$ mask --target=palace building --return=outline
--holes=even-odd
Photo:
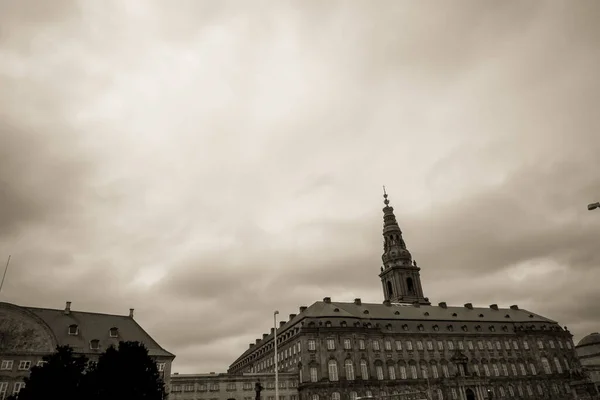
[[[23,379],[28,376],[31,368],[42,363],[42,358],[55,352],[57,346],[69,345],[76,354],[83,355],[92,361],[97,360],[100,354],[112,345],[118,346],[119,341],[137,341],[143,343],[147,348],[151,357],[155,360],[167,388],[170,380],[171,364],[176,356],[165,350],[134,320],[133,309],[129,309],[129,315],[113,315],[71,310],[71,302],[66,302],[65,309],[54,309],[20,306],[8,303],[0,302],[0,400],[12,394],[17,394],[24,385]]]
[[[385,193],[383,213],[383,262],[379,273],[384,295],[382,304],[363,303],[359,297],[352,302],[337,302],[328,297],[307,307],[300,307],[298,314],[290,314],[287,321],[282,321],[277,330],[279,370],[298,374],[298,391],[300,400],[353,400],[364,397],[404,399],[409,398],[441,400],[526,399],[564,399],[591,397],[577,386],[582,374],[570,332],[551,319],[513,305],[504,309],[495,304],[480,308],[469,303],[459,306],[450,306],[443,302],[433,305],[425,295],[420,277],[420,270],[407,247],[393,210]],[[229,374],[274,372],[274,329],[270,330],[248,348],[229,368]]]

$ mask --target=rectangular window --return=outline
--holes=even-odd
[[[458,347],[460,350],[464,350],[464,343],[462,341],[458,341]]]
[[[502,350],[502,345],[500,341],[496,341],[495,343],[496,349],[497,350],[499,351]]]
[[[392,349],[391,341],[387,340],[384,341],[385,350],[387,351],[391,351]]]
[[[434,379],[435,379],[439,378],[439,374],[438,369],[436,364],[432,365],[432,375]]]
[[[39,360],[36,365],[39,367],[41,367],[46,364],[46,361],[40,360]]]
[[[421,342],[420,340],[416,342],[417,350],[422,351],[424,350],[422,340]]]
[[[493,345],[491,341],[487,341],[487,349],[490,350],[490,351],[494,349]]]
[[[311,367],[310,370],[310,381],[313,382],[317,382],[318,380],[318,372],[316,367]]]
[[[196,389],[195,388],[193,384],[189,384],[184,386],[184,391],[188,392],[192,392]]]
[[[448,341],[447,344],[449,350],[454,350],[454,345],[453,341]]]
[[[511,349],[510,346],[510,342],[506,340],[505,339],[504,344],[506,350],[510,350]]]
[[[243,385],[243,389],[245,390],[249,390],[252,389],[252,384],[249,382],[245,382]]]
[[[470,340],[468,341],[467,342],[467,346],[469,350],[474,350],[474,345],[472,341]]]
[[[181,391],[181,386],[179,385],[173,385],[172,387],[172,391],[174,392],[178,392]]]
[[[31,361],[27,361],[23,360],[19,362],[19,365],[18,369],[21,370],[29,370],[31,366]]]
[[[4,399],[6,396],[8,386],[8,382],[0,382],[0,399]]]
[[[206,391],[206,385],[204,384],[200,384],[199,387],[199,391]]]
[[[218,384],[212,384],[211,387],[211,391],[219,391],[220,389]]]
[[[349,339],[344,339],[344,349],[349,350],[351,349],[351,340]]]
[[[365,343],[364,339],[359,339],[359,349],[361,350],[365,350]]]
[[[529,350],[530,349],[529,344],[527,340],[524,340],[523,343],[523,347],[525,350]]]
[[[484,345],[482,341],[478,341],[477,343],[479,351],[480,350],[484,350]]]
[[[518,342],[514,340],[513,341],[513,348],[514,350],[518,350],[519,349]]]
[[[442,341],[438,341],[437,343],[438,351],[443,351],[444,349],[444,345]]]
[[[442,369],[444,377],[448,378],[449,376],[449,370],[447,364],[443,364],[442,367]]]
[[[160,372],[164,371],[165,367],[165,363],[157,363],[157,368],[159,372]]]
[[[279,388],[282,389],[286,389],[287,387],[287,386],[286,382],[279,382]]]
[[[373,340],[372,342],[372,346],[374,351],[380,351],[380,344],[378,340]]]
[[[412,351],[413,349],[413,345],[411,341],[407,341],[406,344],[406,348],[408,351]]]
[[[13,385],[13,394],[17,395],[20,391],[25,385],[25,383],[23,382],[15,382]]]
[[[451,388],[452,399],[455,400],[457,399],[457,392],[455,388]]]
[[[434,350],[433,342],[430,340],[428,341],[427,342],[427,349],[430,350]]]
[[[236,390],[236,384],[234,383],[231,383],[227,384],[227,390],[232,391],[232,390]]]
[[[376,375],[378,380],[382,380],[384,379],[383,368],[382,366],[378,365],[376,367]]]
[[[330,338],[331,339],[327,339],[327,349],[330,350],[335,350],[335,340]]]
[[[12,370],[14,361],[12,360],[2,360],[0,367],[0,370]]]
[[[555,348],[555,345],[553,340],[550,340],[549,343],[550,348],[553,349]]]
[[[398,340],[396,341],[395,342],[396,350],[398,351],[402,351],[402,342]]]
[[[314,339],[309,339],[308,342],[308,350],[311,351],[315,351],[316,349],[316,343]]]

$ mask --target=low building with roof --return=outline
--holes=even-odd
[[[216,373],[212,372],[204,374],[171,374],[171,387],[169,400],[255,400],[255,386],[258,382],[262,387],[260,400],[275,400],[275,378],[274,373],[247,373],[234,375],[223,373]],[[298,400],[298,373],[278,373],[278,380],[279,388],[278,392],[279,400]]]
[[[358,298],[351,302],[337,302],[328,297],[309,306],[300,307],[299,312],[280,322],[276,333],[278,354],[274,354],[275,329],[265,333],[231,364],[228,373],[274,372],[274,357],[278,358],[278,370],[298,374],[300,400],[353,400],[366,397],[400,400],[408,398],[442,400],[479,400],[495,398],[550,399],[589,398],[589,393],[577,389],[580,367],[569,330],[551,319],[513,305],[505,309],[495,304],[479,308],[470,303],[457,307],[441,302],[434,306],[424,294],[420,278],[420,269],[407,248],[392,208],[385,193],[382,266],[379,271],[384,297],[383,304],[364,303]]]
[[[20,306],[0,301],[0,400],[11,394],[16,393],[24,386],[23,380],[29,373],[31,367],[43,363],[42,358],[54,352],[57,346],[69,345],[78,354],[84,355],[93,361],[111,345],[118,346],[119,341],[137,341],[143,343],[148,349],[150,355],[156,362],[168,389],[172,362],[176,356],[161,347],[134,319],[134,310],[130,309],[128,315],[115,315],[71,310],[71,302],[66,302],[65,309],[55,309]]]

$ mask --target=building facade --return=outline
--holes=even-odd
[[[580,340],[576,347],[576,351],[583,368],[587,373],[596,391],[600,394],[600,333],[595,332],[586,336]]]
[[[0,302],[0,400],[2,400],[12,394],[17,394],[24,385],[23,381],[33,366],[41,365],[43,357],[54,353],[57,346],[69,345],[77,354],[84,355],[93,361],[111,345],[118,346],[119,341],[137,341],[143,343],[148,348],[150,356],[154,358],[168,388],[172,362],[175,356],[161,347],[157,342],[153,340],[133,318],[133,309],[130,309],[129,315],[114,315],[75,311],[71,309],[71,303],[67,302],[64,309],[52,309],[20,306],[8,303]]]
[[[171,379],[171,387],[169,400],[255,400],[256,393],[254,388],[257,382],[264,388],[261,392],[261,400],[275,400],[275,378],[274,373],[249,373],[232,375],[223,373],[219,374],[211,373],[207,374],[172,374]],[[298,400],[298,373],[278,373],[279,388],[278,392],[279,400]]]
[[[363,303],[360,298],[350,302],[335,302],[327,297],[307,307],[300,307],[298,314],[290,314],[287,321],[282,321],[277,331],[279,367],[281,371],[298,373],[300,400],[354,400],[360,397],[427,398],[438,400],[479,400],[497,398],[545,399],[580,398],[587,394],[574,391],[580,369],[570,332],[552,320],[514,305],[506,309],[493,304],[487,307],[476,307],[469,303],[459,307],[452,307],[443,302],[433,306],[424,294],[420,277],[420,269],[407,248],[392,208],[385,194],[382,264],[379,275],[384,295],[383,304]],[[247,349],[228,369],[231,374],[250,372],[272,372],[274,368],[274,328]]]

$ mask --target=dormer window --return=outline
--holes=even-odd
[[[99,341],[98,339],[94,339],[90,341],[90,349],[95,350],[99,350]]]
[[[118,328],[114,327],[111,327],[109,331],[109,335],[111,338],[115,338],[118,337]]]
[[[68,330],[68,334],[71,335],[78,335],[79,331],[78,330],[78,325],[74,324],[73,324],[69,326]]]

